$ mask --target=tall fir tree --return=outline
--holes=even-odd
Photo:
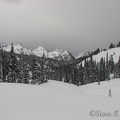
[[[25,61],[23,68],[23,78],[22,83],[27,84],[29,83],[29,68],[26,62]]]
[[[79,70],[79,74],[80,84],[83,85],[84,85],[83,76],[83,70],[82,61],[80,64]]]
[[[2,67],[3,60],[2,56],[3,52],[2,46],[0,44],[0,80],[4,81],[3,80],[3,65]]]
[[[86,63],[86,58],[84,64],[83,70],[84,68],[83,73],[83,80],[84,84],[87,84],[87,70],[86,66],[87,68]]]
[[[109,49],[115,48],[115,46],[112,42],[109,47]]]
[[[95,81],[94,78],[94,62],[92,57],[91,55],[89,62],[89,83],[91,83]]]
[[[40,81],[42,81],[42,77],[41,74],[42,76],[41,70],[41,66],[39,62],[38,65],[38,69],[37,73],[38,79],[38,84],[39,86],[42,82]]]
[[[119,58],[117,65],[118,66],[117,69],[117,75],[119,79],[120,77],[120,55]]]
[[[97,62],[96,65],[96,80],[98,83],[99,86],[100,84],[100,78],[101,80],[100,75],[101,77],[100,68],[100,63]]]
[[[7,81],[6,77],[7,78],[9,70],[9,65],[7,57],[7,55],[6,55],[4,50],[3,49],[2,55],[2,59],[3,73],[3,82],[6,82]]]
[[[112,55],[109,61],[109,66],[110,74],[113,74],[114,72],[114,63]]]
[[[17,81],[18,83],[22,83],[24,77],[23,64],[22,54],[21,57],[19,61],[18,62],[18,72],[17,76],[18,80]]]
[[[105,59],[102,57],[100,61],[100,81],[105,81],[105,70],[106,72],[105,67]]]
[[[108,53],[107,51],[106,58],[106,78],[109,82],[110,77],[109,79],[110,72],[109,65],[108,55]]]
[[[117,78],[117,64],[114,64],[114,79]]]
[[[33,59],[32,72],[32,81],[33,79],[32,83],[34,84],[38,83],[38,78],[39,78],[38,74],[39,70],[37,58],[36,58],[34,59]]]
[[[71,82],[73,81],[69,82],[69,75],[70,67],[67,65],[66,64],[64,68],[65,70],[65,78],[64,82],[67,83],[73,83]]]
[[[85,60],[84,67],[84,71],[83,80],[85,84],[88,84],[90,82],[89,79],[89,67],[88,60]]]
[[[106,64],[105,59],[104,57],[103,66],[103,72],[104,82],[106,78]]]
[[[14,50],[13,42],[11,45],[11,49],[9,61],[9,72],[8,81],[13,83],[16,82],[17,76],[17,60]]]
[[[42,79],[42,83],[46,83],[48,81],[47,76],[47,65],[45,63],[45,55],[43,53],[43,56],[41,60],[41,73]]]
[[[93,78],[92,82],[96,82],[98,78],[98,72],[99,74],[98,70],[98,66],[96,62],[96,61],[97,60],[93,61],[93,67],[92,65],[93,71]]]
[[[57,68],[59,69],[58,72],[58,81],[62,81],[62,67]]]
[[[75,65],[74,70],[74,80],[73,84],[77,85],[78,87],[80,82],[79,80],[78,67],[78,65]]]

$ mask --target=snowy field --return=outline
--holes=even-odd
[[[79,87],[65,83],[49,80],[48,83],[43,84],[39,86],[37,85],[11,84],[13,83],[0,83],[0,120],[120,120],[120,79],[116,79],[109,82],[108,81],[102,82],[100,86],[97,85],[97,83],[87,84],[89,85],[79,86]],[[108,97],[109,89],[111,89],[112,95],[112,97]]]

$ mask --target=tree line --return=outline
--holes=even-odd
[[[111,77],[111,79],[116,78],[120,78],[120,56],[118,62],[115,64],[113,60],[113,56],[110,56],[110,58],[108,58],[108,53],[106,53],[106,57],[104,59],[103,56],[100,60],[100,62],[95,62],[97,61],[92,59],[94,58],[91,56],[78,64],[79,63],[70,64],[58,67],[56,67],[55,72],[57,74],[54,74],[53,79],[57,80],[58,81],[64,81],[66,83],[73,84],[78,86],[80,85],[84,85],[89,83],[98,82],[98,85],[100,85],[100,82],[103,81],[109,81],[110,79]]]
[[[1,46],[0,49],[0,78],[2,82],[16,83],[35,84],[39,84],[45,83],[49,80],[63,81],[63,82],[76,85],[78,86],[80,85],[84,85],[89,83],[98,82],[98,85],[100,85],[100,82],[103,81],[109,81],[111,77],[114,78],[120,78],[120,56],[117,63],[114,63],[113,59],[113,55],[109,57],[108,53],[106,51],[106,56],[104,59],[103,56],[100,60],[100,62],[95,62],[97,61],[93,59],[93,55],[92,54],[84,60],[83,59],[80,63],[76,62],[68,63],[61,61],[56,62],[52,61],[49,61],[46,59],[44,53],[42,58],[37,58],[35,55],[32,59],[32,62],[28,62],[22,57],[24,56],[22,52],[21,53],[19,56],[20,57],[17,57],[14,51],[14,47],[12,42],[11,46],[11,50],[7,55],[5,52],[2,48]],[[95,52],[95,54],[100,52],[98,48]]]

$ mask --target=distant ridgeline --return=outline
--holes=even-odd
[[[78,85],[77,86],[95,82],[98,82],[98,86],[101,83],[99,82],[107,80],[108,81],[112,78],[120,78],[120,49],[120,42],[119,42],[116,47],[112,42],[108,50],[105,49],[101,50],[98,48],[93,52],[82,53],[79,57],[68,60],[69,57],[65,59],[56,59],[50,58],[50,55],[59,55],[58,53],[62,53],[60,55],[63,55],[65,58],[64,54],[69,55],[70,53],[61,50],[57,50],[53,52],[53,54],[49,52],[44,53],[43,50],[41,55],[40,49],[44,50],[40,47],[32,52],[27,48],[21,47],[21,45],[14,46],[13,43],[10,45],[5,47],[5,44],[1,44],[0,47],[0,81],[2,82],[17,83],[32,84],[36,84],[41,85],[39,84],[45,83],[49,80],[63,81],[63,82],[71,84]],[[40,55],[42,56],[37,56]]]

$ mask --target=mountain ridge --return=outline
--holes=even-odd
[[[40,46],[36,49],[34,50],[33,51],[33,52],[36,56],[41,57],[43,56],[43,54],[48,58],[56,59],[59,60],[63,60],[68,61],[75,58],[74,57],[74,56],[69,52],[65,50],[61,50],[57,49],[52,52],[47,50],[47,49]]]
[[[18,54],[22,54],[21,53],[25,55],[30,55],[28,56],[33,55],[38,57],[42,57],[43,55],[44,54],[46,58],[56,59],[60,61],[60,60],[69,61],[75,58],[74,57],[70,52],[69,52],[65,50],[61,50],[57,49],[52,52],[41,46],[40,46],[32,51],[32,50],[27,47],[26,47],[21,43],[18,42],[17,44],[14,44],[14,52]],[[9,52],[11,51],[11,45],[6,43],[1,43],[1,45],[4,51]]]

